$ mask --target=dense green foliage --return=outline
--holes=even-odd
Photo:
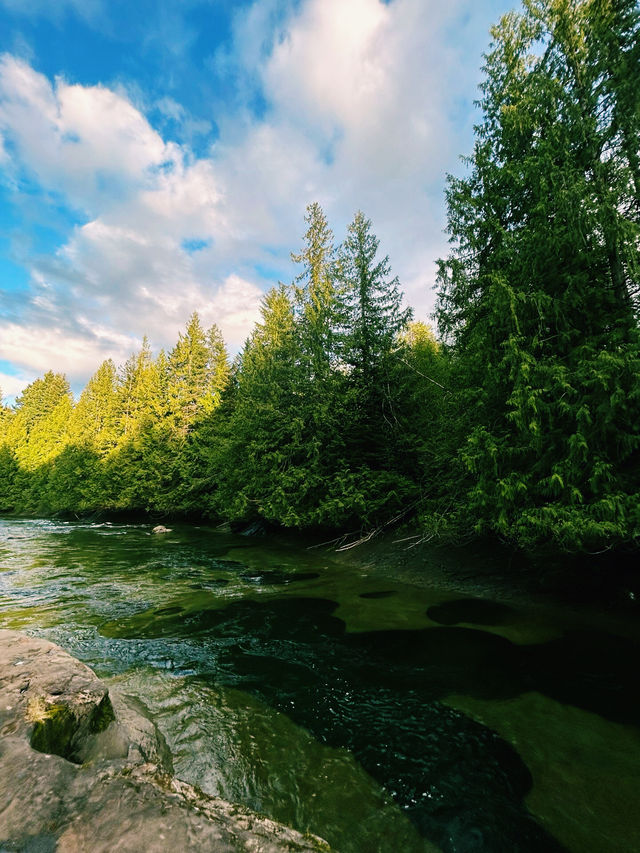
[[[358,212],[339,246],[318,203],[308,206],[302,248],[292,258],[300,270],[291,286],[279,285],[264,296],[261,319],[231,366],[218,328],[204,331],[195,313],[172,351],[154,358],[147,343],[119,370],[109,361],[101,366],[75,405],[64,377],[49,373],[29,386],[11,409],[0,408],[0,508],[22,512],[125,510],[189,513],[240,521],[262,518],[291,527],[376,528],[416,511],[428,535],[495,534],[526,549],[595,550],[636,542],[640,529],[640,353],[637,317],[640,287],[640,15],[634,0],[525,0],[522,12],[509,14],[493,29],[479,104],[482,116],[464,177],[449,177],[447,196],[451,254],[439,263],[438,319],[442,343],[402,305],[399,286],[365,216]]]
[[[637,5],[629,0],[526,0],[522,14],[508,14],[494,30],[480,102],[483,112],[467,177],[448,181],[449,224],[455,251],[440,267],[439,321],[451,347],[457,408],[458,480],[466,479],[456,505],[462,524],[498,533],[531,549],[550,541],[555,547],[596,549],[634,539],[639,529],[639,435],[640,401],[637,315],[640,208],[638,161],[640,114],[640,19]]]
[[[263,299],[262,317],[232,366],[217,328],[204,332],[195,313],[171,352],[154,358],[147,343],[118,370],[109,360],[100,367],[74,406],[65,378],[51,373],[28,387],[13,409],[3,413],[0,465],[0,505],[17,512],[140,510],[164,513],[196,513],[215,518],[243,521],[261,518],[291,527],[380,525],[415,505],[423,484],[421,433],[426,411],[435,412],[434,389],[441,398],[443,390],[425,377],[424,370],[439,371],[440,350],[426,327],[410,323],[410,312],[402,307],[397,281],[389,278],[389,259],[377,260],[378,244],[368,220],[358,212],[343,245],[337,249],[321,208],[315,203],[308,207],[303,249],[293,258],[302,268],[292,285],[273,288]],[[418,417],[412,414],[417,400],[422,407]]]

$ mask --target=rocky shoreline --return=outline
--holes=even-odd
[[[317,836],[303,834],[238,805],[208,795],[173,776],[171,756],[164,739],[139,702],[106,687],[89,668],[51,642],[0,629],[0,853],[105,853],[116,849],[125,853],[160,853],[209,850],[266,853],[329,851],[329,846]]]

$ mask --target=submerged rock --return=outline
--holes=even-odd
[[[303,834],[244,808],[208,795],[173,776],[170,754],[162,737],[140,701],[108,690],[89,668],[52,643],[0,629],[0,851],[42,850],[60,853],[113,851],[160,853],[191,850],[242,851],[330,851],[320,838]]]
[[[167,527],[163,525],[158,525],[153,528],[152,533],[155,534],[162,534],[171,532],[172,529]]]

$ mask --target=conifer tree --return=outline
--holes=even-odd
[[[378,260],[379,239],[372,233],[370,221],[359,211],[348,229],[348,235],[339,252],[338,275],[341,286],[338,297],[340,321],[339,352],[348,375],[347,392],[353,414],[349,450],[351,456],[364,459],[375,468],[390,465],[388,450],[393,455],[393,433],[397,430],[396,395],[393,378],[398,368],[398,359],[394,353],[400,335],[404,332],[411,317],[411,309],[403,308],[398,278],[390,279],[390,266],[388,256]]]
[[[26,387],[20,396],[16,398],[15,409],[19,427],[22,432],[22,438],[26,443],[30,431],[38,421],[50,414],[62,399],[70,394],[69,385],[64,374],[57,374],[52,371],[47,371],[43,377],[37,379]]]
[[[206,333],[206,362],[200,385],[199,395],[195,400],[194,418],[189,422],[189,430],[184,440],[178,443],[176,450],[174,485],[168,497],[173,510],[189,513],[204,513],[211,505],[210,493],[216,488],[216,482],[209,463],[212,451],[218,439],[217,410],[222,402],[224,393],[230,381],[231,370],[224,340],[218,327],[214,324]]]
[[[143,509],[152,508],[156,497],[168,489],[167,480],[171,481],[172,475],[166,470],[165,457],[170,451],[160,425],[164,425],[169,413],[168,385],[166,360],[162,352],[157,360],[153,359],[149,342],[145,336],[141,350],[130,357],[121,369],[117,384],[118,406],[118,446],[116,452],[110,454],[106,472],[117,509]]]
[[[302,449],[303,422],[298,412],[302,402],[297,383],[297,373],[300,355],[293,305],[287,287],[281,285],[265,294],[261,309],[262,318],[247,341],[237,364],[228,409],[224,411],[213,448],[211,465],[219,486],[213,496],[213,504],[220,515],[238,519],[260,516],[294,525],[298,516],[296,503],[304,486],[304,473],[298,470]]]
[[[209,414],[220,405],[223,393],[230,381],[231,371],[228,352],[220,329],[214,324],[209,329],[206,336],[207,348],[206,378],[205,389],[201,399],[201,406],[204,414]]]
[[[640,37],[638,8],[625,0],[525,0],[523,12],[509,14],[492,30],[493,46],[487,55],[480,104],[483,111],[467,178],[450,178],[447,196],[453,252],[440,268],[439,322],[455,353],[453,385],[459,388],[457,421],[468,480],[464,509],[469,523],[534,548],[548,541],[565,548],[598,548],[634,537],[639,532],[638,501],[638,339],[634,305],[638,292],[638,238],[640,218],[636,188],[640,89],[637,85]]]
[[[184,433],[188,432],[198,413],[199,405],[207,390],[209,352],[206,334],[202,327],[198,314],[194,311],[187,325],[184,334],[180,333],[177,343],[169,355],[168,361],[169,369],[169,392],[172,412],[176,422],[176,428]]]
[[[295,377],[298,399],[295,415],[299,419],[304,437],[298,462],[298,472],[306,471],[307,493],[309,497],[308,513],[318,512],[331,481],[344,464],[344,441],[341,400],[343,377],[339,370],[337,346],[338,338],[339,305],[336,288],[336,252],[333,233],[319,204],[314,202],[307,207],[305,221],[308,226],[301,251],[291,255],[293,261],[302,267],[293,284],[296,313],[296,332],[300,352]]]
[[[18,464],[14,453],[15,433],[12,427],[16,412],[2,402],[0,406],[0,510],[13,511],[16,507],[17,494],[14,488],[15,479],[18,472]],[[0,392],[0,400],[4,400]]]
[[[339,297],[341,328],[341,357],[364,386],[373,386],[395,345],[398,335],[405,331],[412,314],[409,308],[402,308],[402,298],[397,277],[389,280],[390,268],[388,255],[378,261],[379,239],[371,232],[371,222],[359,211],[348,229],[348,236],[340,249],[338,269],[341,286]]]
[[[116,368],[112,360],[109,359],[103,362],[84,388],[74,409],[69,428],[71,442],[77,446],[88,447],[102,457],[108,454],[117,444],[118,397]]]
[[[29,384],[16,400],[13,414],[8,422],[4,459],[4,464],[8,467],[11,486],[7,490],[5,501],[18,511],[40,511],[48,505],[47,483],[53,462],[62,452],[68,440],[68,423],[73,403],[69,385],[64,375],[48,371],[44,376]]]
[[[154,391],[157,391],[157,376],[154,376],[152,354],[148,340],[145,335],[141,350],[137,353],[132,354],[121,368],[118,384],[119,408],[119,427],[118,431],[122,441],[128,440],[138,432],[144,420],[148,418],[152,410]]]
[[[302,265],[302,269],[296,278],[294,284],[295,295],[298,312],[302,355],[306,362],[306,370],[309,378],[322,381],[328,374],[335,360],[336,299],[334,278],[335,272],[335,256],[334,237],[320,204],[314,202],[308,206],[305,218],[308,228],[304,236],[304,245],[300,253],[292,253],[291,257],[294,262]]]
[[[113,362],[110,358],[102,364],[88,382],[70,416],[68,427],[68,442],[62,453],[57,457],[50,473],[48,489],[50,507],[56,510],[79,511],[107,509],[115,500],[109,491],[109,481],[106,475],[107,458],[118,444],[117,424],[118,426],[117,371]]]
[[[449,431],[451,425],[442,423],[442,415],[448,395],[447,363],[442,348],[430,326],[420,321],[409,322],[405,333],[400,336],[396,352],[401,364],[398,374],[400,385],[400,409],[402,413],[404,442],[403,453],[406,457],[407,471],[420,472],[427,488],[431,485],[430,480],[438,475],[436,460],[442,456],[443,429]]]

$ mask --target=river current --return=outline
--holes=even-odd
[[[0,625],[52,640],[92,667],[101,678],[145,704],[173,752],[176,775],[204,790],[325,838],[339,853],[486,853],[569,850],[575,853],[624,853],[640,849],[640,699],[637,673],[640,630],[632,617],[485,594],[444,583],[435,561],[404,569],[377,561],[346,564],[328,550],[233,535],[204,527],[177,525],[167,534],[151,534],[152,525],[0,519]]]

